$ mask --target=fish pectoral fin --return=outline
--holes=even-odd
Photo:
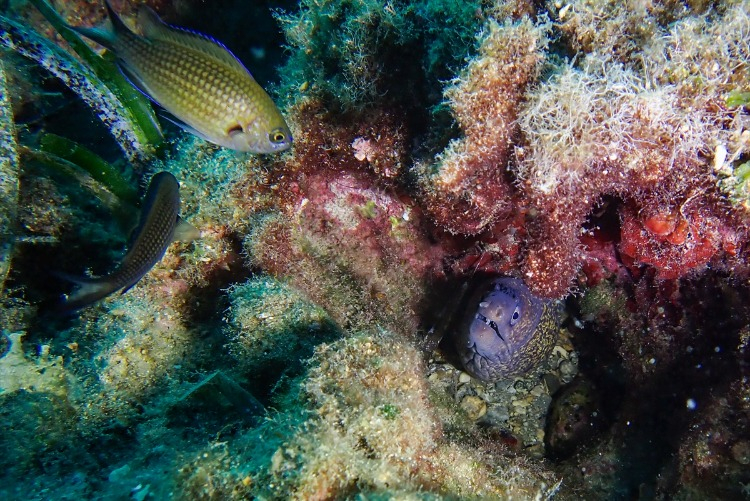
[[[151,91],[140,76],[123,60],[119,59],[117,65],[121,72],[132,86],[152,102],[163,108],[160,102],[156,99]]]
[[[200,132],[191,126],[181,120],[170,113],[163,109],[158,113],[162,118],[172,123],[183,130],[188,133],[196,136],[210,143],[217,144],[215,139],[208,138],[205,134]]]
[[[54,270],[53,269],[50,273],[58,278],[77,285],[81,286],[86,284],[90,284],[98,280],[96,278],[70,274],[70,273]]]
[[[174,230],[173,241],[179,241],[188,242],[197,239],[201,238],[201,231],[195,227],[178,216],[176,225]]]

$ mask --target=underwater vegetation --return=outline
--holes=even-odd
[[[0,2],[0,404],[4,425],[1,493],[13,498],[253,499],[738,499],[748,494],[750,456],[750,200],[750,1],[598,1],[308,0],[255,3],[235,1],[48,2]],[[70,296],[72,315],[56,316],[53,308],[70,287],[51,272],[81,270],[91,277],[119,277],[136,256],[145,265],[94,298]],[[201,239],[172,242],[178,214],[201,232]],[[231,89],[245,86],[251,101],[240,103]],[[189,46],[198,47],[196,60],[180,57]],[[165,109],[179,120],[155,118]],[[95,28],[108,18],[114,31]],[[132,83],[164,107],[152,105]]]
[[[82,60],[77,59],[28,27],[10,18],[2,17],[0,21],[2,28],[0,43],[5,47],[38,63],[55,76],[85,101],[105,124],[127,157],[131,160],[150,155],[162,142],[162,133],[154,112],[148,104],[146,98],[130,85],[111,62],[99,56],[81,40],[49,4],[44,0],[34,0],[34,4]]]
[[[0,286],[5,287],[5,281],[9,272],[13,242],[13,235],[12,228],[17,216],[18,193],[19,187],[19,163],[17,147],[15,140],[15,130],[12,110],[9,97],[8,88],[9,84],[3,62],[0,60],[0,116],[2,135],[0,139],[0,233],[2,239],[0,243]]]

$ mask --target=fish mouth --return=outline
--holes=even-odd
[[[500,338],[505,343],[505,339],[500,332],[498,326],[496,322],[477,312],[475,315],[475,319],[483,323],[487,326],[494,331],[498,338]]]
[[[292,145],[291,141],[286,143],[277,145],[274,145],[274,152],[282,152],[288,150]]]

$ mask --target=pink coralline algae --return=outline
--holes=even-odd
[[[749,16],[732,10],[706,24],[706,36],[721,36],[727,45],[726,66],[705,65],[684,32],[690,29],[690,17],[644,42],[640,51],[652,61],[646,65],[635,64],[634,53],[621,54],[621,61],[593,50],[569,64],[550,59],[549,46],[552,24],[545,16],[498,22],[490,18],[480,36],[478,53],[444,92],[462,135],[433,157],[410,162],[410,130],[400,110],[383,105],[361,113],[342,114],[332,123],[332,113],[313,95],[298,100],[291,113],[296,141],[294,158],[278,165],[279,170],[301,177],[280,195],[288,198],[287,210],[330,230],[335,242],[374,234],[379,218],[355,224],[311,210],[330,198],[325,190],[347,185],[347,175],[403,201],[412,213],[425,212],[418,225],[409,222],[412,242],[430,239],[438,243],[445,258],[433,264],[428,278],[440,277],[443,271],[462,277],[479,271],[519,276],[536,296],[560,299],[579,286],[593,285],[611,274],[626,270],[638,277],[643,267],[654,267],[659,279],[679,279],[709,266],[733,270],[739,276],[746,272],[747,216],[745,209],[726,200],[717,178],[714,151],[742,152],[741,135],[747,126],[746,113],[726,106],[723,96],[740,83],[731,72],[731,57],[746,58],[742,44],[735,43]],[[376,197],[358,202],[364,215],[379,204]],[[608,228],[599,224],[595,211],[609,211]],[[698,91],[689,73],[705,80],[706,86]],[[376,230],[392,236],[389,222]],[[375,248],[359,244],[364,257]],[[398,261],[411,265],[414,258],[402,255]],[[420,263],[412,276],[425,276]],[[404,250],[400,248],[384,253],[392,257]]]
[[[547,298],[564,297],[582,278],[584,286],[595,280],[580,274],[581,270],[607,275],[619,267],[611,262],[596,265],[600,257],[610,260],[596,239],[606,234],[616,261],[637,273],[642,266],[655,267],[659,279],[681,278],[709,265],[744,273],[748,238],[746,209],[730,203],[718,184],[714,151],[742,151],[741,135],[747,126],[747,116],[740,110],[727,108],[723,96],[737,83],[730,58],[748,58],[747,45],[737,44],[736,24],[748,25],[748,15],[732,10],[705,27],[707,32],[720,34],[726,46],[725,62],[708,66],[694,50],[695,42],[685,38],[688,20],[646,43],[641,50],[651,61],[643,66],[596,52],[582,55],[574,64],[557,64],[542,81],[536,81],[546,56],[547,25],[528,21],[488,27],[481,42],[479,53],[446,94],[464,134],[439,155],[435,167],[418,166],[416,170],[424,187],[424,203],[437,224],[449,233],[475,237],[472,245],[452,255],[450,262],[459,274],[482,270],[520,274],[534,293]],[[600,228],[593,213],[608,200],[615,217],[609,219],[612,227]],[[705,82],[699,92],[688,75]]]
[[[638,217],[633,207],[624,207],[621,212],[622,224],[619,251],[630,264],[639,263],[651,265],[656,269],[658,277],[664,279],[678,278],[708,263],[716,256],[723,256],[729,259],[736,257],[741,246],[747,237],[745,230],[738,229],[728,217],[699,207],[690,207],[687,201],[680,210]],[[727,214],[732,212],[726,207]]]
[[[246,242],[253,261],[274,274],[286,276],[311,298],[328,307],[329,312],[340,325],[358,327],[377,321],[397,332],[414,333],[418,323],[418,305],[429,277],[439,274],[443,255],[441,249],[422,236],[422,214],[412,201],[375,186],[372,176],[364,173],[322,171],[308,176],[298,186],[298,198],[288,219],[272,217]]]
[[[525,89],[537,74],[546,44],[547,25],[535,26],[527,19],[519,24],[501,25],[493,21],[488,26],[488,32],[480,49],[480,54],[445,92],[465,137],[453,141],[438,157],[437,166],[421,165],[416,167],[428,211],[438,223],[452,234],[475,235],[481,233],[490,224],[512,209],[509,203],[512,190],[505,168],[511,155],[517,110]]]

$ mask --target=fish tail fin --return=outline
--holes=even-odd
[[[105,3],[108,15],[108,18],[112,24],[112,31],[116,37],[118,34],[132,33],[132,30],[124,23],[122,19],[117,12],[113,9],[109,0],[105,0]]]
[[[108,18],[103,27],[70,27],[80,34],[92,40],[106,48],[112,51],[119,37],[123,34],[131,33],[131,31],[112,7],[109,0],[105,0],[105,5],[107,10]]]
[[[54,271],[53,274],[60,278],[73,283],[78,286],[71,294],[66,296],[57,307],[58,312],[71,312],[92,304],[102,299],[116,290],[118,288],[105,277],[100,277],[94,278],[77,276],[62,272]]]

